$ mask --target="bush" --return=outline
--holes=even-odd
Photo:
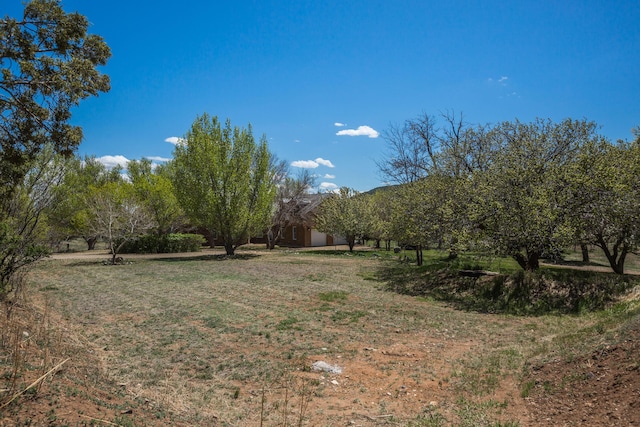
[[[205,239],[202,235],[196,234],[166,234],[164,235],[151,234],[140,236],[126,242],[119,253],[138,253],[138,254],[163,253],[195,252],[201,250],[201,246],[205,243]],[[117,246],[120,242],[113,243]]]

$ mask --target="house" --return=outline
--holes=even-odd
[[[325,195],[321,194],[306,194],[304,198],[294,201],[284,201],[291,204],[288,210],[289,214],[284,222],[284,226],[279,231],[278,245],[288,247],[312,247],[329,246],[346,244],[348,242],[342,237],[329,235],[319,231],[315,227],[315,214]]]
[[[348,244],[346,239],[340,236],[334,236],[318,231],[315,227],[315,214],[325,194],[305,194],[303,198],[294,200],[290,199],[281,201],[282,205],[278,207],[282,216],[278,219],[279,224],[273,226],[271,232],[276,238],[276,245],[287,247],[316,247]],[[223,244],[222,240],[216,232],[208,233],[204,230],[198,231],[205,236],[208,245],[219,246]],[[266,234],[252,236],[247,243],[268,245],[268,238]]]
[[[347,244],[346,239],[340,236],[334,236],[323,233],[314,228],[312,223],[303,223],[291,224],[284,228],[279,243],[280,246],[293,247],[314,247],[340,245]]]

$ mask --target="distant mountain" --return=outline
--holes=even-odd
[[[378,192],[379,191],[386,191],[391,190],[395,188],[397,188],[401,186],[401,184],[397,184],[393,185],[383,186],[377,187],[368,191],[364,192],[364,194],[368,194],[372,195]]]

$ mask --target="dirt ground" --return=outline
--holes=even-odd
[[[446,420],[455,419],[455,415],[448,413],[447,404],[454,397],[449,384],[437,380],[416,382],[405,374],[414,364],[429,365],[438,378],[446,377],[453,361],[473,349],[474,340],[460,340],[445,336],[427,336],[424,332],[398,330],[396,343],[378,348],[355,343],[349,356],[334,362],[343,368],[343,374],[301,371],[292,372],[292,387],[304,387],[305,382],[314,381],[323,389],[322,399],[314,398],[305,414],[305,426],[342,425],[325,422],[331,419],[344,419],[344,414],[350,414],[346,426],[398,425],[391,421],[404,413],[424,413],[424,424],[412,424],[429,426],[450,425]],[[509,399],[510,403],[504,412],[504,423],[517,419],[520,426],[619,426],[640,425],[640,322],[621,334],[617,342],[594,350],[591,355],[571,360],[556,360],[544,365],[532,366],[524,379],[507,379],[493,398],[496,402]],[[40,426],[77,425],[138,425],[142,426],[183,425],[145,399],[136,396],[135,390],[110,382],[100,372],[107,370],[96,351],[67,332],[74,328],[69,327],[66,334],[48,338],[67,341],[61,346],[70,354],[87,356],[63,365],[17,399],[19,404],[0,408],[0,427],[25,425]],[[243,390],[242,402],[253,401],[256,406],[265,398],[265,390]],[[106,253],[54,255],[54,258],[108,258]],[[38,314],[25,308],[16,312],[26,326],[30,317]],[[268,390],[270,401],[282,401],[284,390]],[[291,406],[299,405],[291,412],[291,421],[306,403],[292,398]],[[36,370],[23,379],[23,384],[31,384],[43,373]],[[310,355],[303,363],[309,365],[323,356]],[[522,397],[523,384],[529,384],[529,393]],[[25,348],[36,345],[25,339],[22,344]],[[43,355],[38,353],[33,360],[41,360]],[[247,425],[259,425],[254,421],[247,420]],[[61,362],[67,356],[57,355]],[[264,425],[282,425],[272,422]],[[105,378],[98,382],[92,378]]]
[[[525,400],[527,408],[533,419],[535,425],[562,426],[640,426],[640,324],[636,324],[633,328],[624,332],[618,343],[595,350],[590,356],[571,360],[560,360],[541,366],[534,366],[525,381],[534,386],[530,394]]]
[[[625,426],[640,425],[640,411],[639,332],[635,329],[623,343],[594,352],[591,357],[572,361],[560,361],[536,367],[529,376],[535,385],[529,397],[522,399],[521,405],[511,407],[506,415],[511,419],[518,419],[521,426]],[[85,360],[86,366],[63,367],[43,385],[38,393],[21,397],[20,406],[0,411],[0,426],[125,425],[161,426],[166,425],[182,426],[187,425],[165,416],[159,419],[152,406],[138,401],[123,393],[116,384],[103,383],[78,385],[78,380],[95,360]],[[428,408],[436,409],[447,396],[446,385],[416,386],[396,372],[381,374],[374,366],[379,362],[384,363],[391,359],[401,360],[405,363],[421,363],[427,353],[416,353],[415,348],[397,347],[388,349],[365,350],[362,360],[353,360],[343,364],[346,372],[358,373],[342,376],[329,374],[321,376],[328,385],[322,400],[326,416],[347,411],[353,414],[348,425],[357,426],[384,425],[390,414],[397,413],[398,409],[407,410],[422,408],[428,414]],[[383,414],[369,410],[367,406],[378,407],[380,397],[386,398],[388,414]],[[66,388],[78,389],[78,396],[72,397],[55,391]],[[345,405],[345,401],[359,400],[359,404]],[[125,424],[128,419],[134,419],[135,424]],[[433,369],[447,369],[443,364]],[[316,379],[317,374],[303,374]],[[260,400],[260,394],[256,392],[254,398]],[[371,393],[361,393],[365,388]],[[429,425],[450,425],[446,424],[424,424]]]

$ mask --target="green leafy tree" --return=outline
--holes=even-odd
[[[157,234],[167,234],[176,230],[182,222],[183,213],[176,197],[170,177],[169,171],[165,167],[159,166],[153,170],[151,160],[142,158],[140,161],[130,161],[127,166],[128,174],[134,189],[139,199],[146,205],[148,210],[154,218],[157,225]]]
[[[422,254],[423,248],[430,246],[442,246],[446,243],[450,245],[452,240],[454,212],[452,210],[452,184],[453,178],[435,174],[412,183],[406,184],[397,190],[396,201],[392,210],[391,220],[392,232],[393,237],[403,244],[415,247],[417,264],[422,265],[423,258]],[[451,253],[456,253],[453,248],[449,247]]]
[[[448,247],[451,256],[455,257],[460,248],[469,245],[472,225],[467,213],[473,191],[473,173],[484,170],[490,165],[492,156],[495,151],[491,126],[471,126],[464,121],[462,114],[447,112],[440,115],[440,126],[435,117],[426,114],[405,122],[402,127],[393,126],[384,134],[388,147],[387,158],[378,163],[382,176],[401,185],[394,200],[401,205],[392,207],[393,220],[387,223],[392,226],[394,238],[416,247],[418,263],[422,262],[422,245],[435,244]],[[430,224],[424,221],[437,221]]]
[[[93,156],[87,156],[83,159],[76,157],[70,160],[62,181],[55,189],[54,196],[55,202],[50,205],[46,212],[51,229],[53,242],[75,237],[81,237],[86,241],[88,250],[93,250],[100,237],[90,223],[89,200],[93,192],[107,183],[118,183],[122,181],[122,169],[118,167],[109,169]]]
[[[45,145],[50,144],[55,152],[70,156],[83,138],[81,128],[69,124],[72,109],[83,99],[109,90],[109,78],[97,70],[98,66],[105,65],[110,55],[109,49],[100,36],[87,34],[88,20],[78,13],[65,13],[58,0],[32,0],[26,4],[22,19],[7,17],[0,19],[0,112],[2,119],[0,131],[0,200],[7,201],[15,187],[22,184],[22,180],[31,168],[31,164]]]
[[[394,237],[402,247],[410,246],[415,248],[417,265],[422,265],[422,261],[423,247],[429,244],[429,231],[435,224],[425,222],[427,214],[428,207],[423,201],[430,194],[424,191],[424,186],[422,181],[416,181],[416,182],[403,185],[397,192],[391,216],[391,232]]]
[[[384,239],[385,245],[385,250],[391,251],[391,240],[395,237],[393,236],[392,221],[393,207],[396,205],[395,198],[397,191],[400,187],[395,186],[388,188],[381,188],[372,194],[372,228],[370,236],[379,241]]]
[[[195,120],[183,143],[176,146],[171,166],[172,178],[178,200],[188,216],[192,221],[210,232],[215,232],[222,239],[227,255],[233,255],[237,247],[246,243],[251,235],[263,232],[268,226],[276,193],[276,171],[273,167],[265,136],[256,144],[250,126],[246,129],[232,127],[229,120],[222,127],[216,116],[212,117],[205,113]]]
[[[372,204],[369,196],[346,187],[341,187],[338,193],[329,194],[321,203],[316,219],[316,226],[318,230],[325,233],[344,237],[348,243],[350,251],[353,251],[356,239],[365,237],[371,232],[373,223]]]
[[[576,161],[567,184],[573,195],[572,219],[580,241],[594,245],[602,249],[613,271],[618,274],[624,274],[624,265],[628,254],[636,251],[640,243],[640,207],[638,203],[640,199],[640,144],[621,142],[615,145],[601,139],[589,146]]]
[[[573,242],[575,233],[569,220],[573,202],[566,186],[566,172],[582,148],[596,137],[596,125],[591,122],[567,119],[560,123],[539,119],[531,123],[505,122],[496,127],[494,135],[498,146],[487,169],[473,174],[475,197],[472,214],[475,219],[481,237],[490,248],[499,254],[513,257],[524,270],[538,270],[540,258],[557,255],[564,246]]]

